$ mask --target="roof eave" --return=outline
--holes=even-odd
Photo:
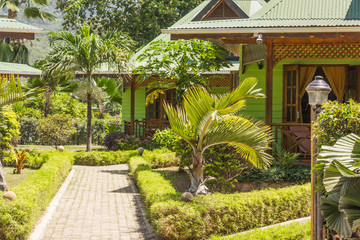
[[[0,32],[13,33],[43,33],[43,29],[38,28],[34,29],[23,29],[7,28],[0,28]]]
[[[204,34],[240,34],[242,33],[247,34],[252,33],[256,36],[260,33],[321,33],[344,32],[360,32],[360,27],[345,27],[343,26],[339,27],[336,26],[332,27],[278,27],[244,28],[213,28],[181,29],[163,29],[161,33],[168,34],[191,34],[195,35]]]

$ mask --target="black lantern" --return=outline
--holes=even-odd
[[[308,92],[309,98],[309,104],[312,105],[322,105],[323,102],[328,100],[328,96],[332,89],[331,88],[328,84],[324,81],[322,76],[315,76],[315,79],[307,86],[306,91]]]

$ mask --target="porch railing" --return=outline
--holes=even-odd
[[[272,125],[275,141],[276,143],[281,143],[285,150],[292,152],[298,152],[302,153],[305,158],[310,158],[311,154],[311,123],[273,123]]]
[[[162,130],[163,130],[170,127],[169,121],[167,120],[147,120],[149,121],[143,120],[135,120],[134,123],[134,135],[139,138],[144,138],[148,136],[153,136],[155,133],[157,129]],[[125,133],[130,134],[131,132],[131,122],[129,121],[124,121],[124,129]]]

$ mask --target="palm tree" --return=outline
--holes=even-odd
[[[184,95],[183,105],[175,107],[165,103],[164,106],[173,132],[183,138],[191,147],[193,151],[192,160],[192,169],[186,171],[191,176],[191,185],[188,192],[197,192],[198,188],[204,181],[205,159],[203,153],[210,147],[222,144],[227,144],[235,148],[241,156],[255,166],[261,168],[267,168],[271,161],[272,157],[264,151],[269,149],[268,145],[272,139],[270,128],[265,126],[261,123],[238,115],[239,111],[245,107],[247,97],[264,97],[259,93],[261,89],[256,89],[257,81],[255,78],[247,78],[232,92],[220,95],[214,95],[209,93],[204,87],[198,86],[190,88]]]
[[[79,34],[68,31],[53,32],[49,34],[50,45],[52,48],[50,55],[59,60],[58,62],[52,61],[47,66],[48,72],[57,71],[76,71],[84,73],[83,81],[86,82],[88,91],[86,96],[87,102],[87,151],[91,151],[91,129],[92,107],[92,86],[95,86],[95,82],[93,76],[93,72],[105,65],[116,67],[118,72],[128,69],[128,59],[132,45],[132,41],[126,34],[119,32],[108,32],[102,35],[99,35],[92,32],[90,26],[86,25],[80,28]]]
[[[6,7],[8,11],[8,18],[15,19],[23,4],[24,6],[25,4],[24,13],[25,17],[28,18],[36,19],[38,18],[43,20],[44,21],[53,21],[57,19],[57,17],[47,12],[46,12],[39,8],[39,6],[47,6],[51,4],[52,3],[48,0],[0,0],[0,8],[4,8]]]
[[[335,231],[344,239],[350,238],[352,234],[352,229],[358,229],[360,226],[360,155],[360,137],[354,134],[350,134],[350,135],[340,138],[334,146],[322,146],[317,159],[317,164],[315,168],[320,175],[317,180],[317,184],[323,191],[323,195],[320,202],[320,208],[327,225],[330,229]]]

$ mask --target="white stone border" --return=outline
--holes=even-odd
[[[53,216],[59,203],[61,199],[68,187],[72,178],[73,178],[74,174],[75,171],[72,169],[57,193],[50,203],[42,217],[41,217],[39,222],[35,227],[33,231],[28,238],[28,240],[39,240],[43,238],[46,227],[49,222]]]
[[[226,238],[235,236],[240,235],[244,233],[252,232],[256,230],[264,230],[273,227],[280,226],[284,226],[297,222],[305,222],[311,220],[311,217],[307,217],[303,218],[292,220],[289,221],[276,224],[267,226],[261,228],[257,228],[250,230],[234,234],[226,236],[224,237]]]

